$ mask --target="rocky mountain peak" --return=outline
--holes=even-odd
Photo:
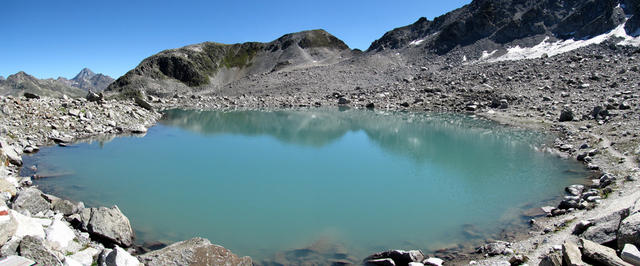
[[[397,49],[415,47],[422,47],[426,51],[438,54],[444,54],[458,47],[465,47],[479,44],[495,48],[516,42],[516,45],[533,44],[531,39],[540,40],[547,37],[553,40],[563,40],[572,39],[579,40],[591,38],[614,30],[618,26],[624,24],[628,36],[637,33],[640,26],[640,2],[631,0],[474,0],[469,4],[436,18],[432,21],[422,18],[410,25],[389,31],[381,38],[373,42],[368,51],[373,52],[388,49]]]
[[[70,80],[72,80],[76,81],[93,78],[96,74],[88,68],[83,68],[75,77]]]

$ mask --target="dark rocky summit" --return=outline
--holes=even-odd
[[[431,21],[425,18],[421,18],[413,24],[387,32],[383,37],[373,42],[367,51],[381,51],[387,49],[395,49],[406,48],[414,41],[422,40],[421,45],[425,50],[439,54],[444,54],[456,48],[482,43],[487,46],[490,42],[493,46],[511,43],[515,41],[526,42],[532,39],[541,40],[540,36],[548,36],[554,39],[584,39],[608,32],[624,22],[629,16],[629,22],[624,29],[630,36],[638,31],[639,5],[638,1],[618,0],[591,0],[585,1],[569,0],[565,1],[549,0],[536,1],[520,0],[476,0],[465,6],[439,17]]]

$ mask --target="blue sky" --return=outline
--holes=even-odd
[[[235,43],[250,41],[269,42],[287,33],[322,28],[339,38],[352,48],[366,49],[372,41],[380,37],[388,30],[413,23],[422,16],[431,19],[470,2],[469,0],[417,0],[393,1],[372,0],[364,1],[335,0],[315,1],[195,1],[139,0],[94,1],[6,0],[0,6],[0,75],[6,77],[19,71],[24,71],[39,78],[62,77],[71,78],[84,67],[117,78],[136,66],[141,60],[162,50],[208,41]]]

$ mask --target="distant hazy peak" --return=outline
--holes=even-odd
[[[95,73],[88,68],[84,68],[71,80],[77,81],[83,79],[90,79],[97,74],[95,74]]]

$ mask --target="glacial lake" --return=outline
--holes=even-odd
[[[587,172],[578,163],[535,150],[554,138],[528,130],[510,128],[485,120],[462,115],[327,109],[268,111],[166,111],[164,119],[144,136],[118,137],[106,142],[79,143],[69,147],[48,147],[33,156],[25,157],[25,172],[32,165],[38,165],[38,174],[67,173],[65,175],[37,180],[36,184],[46,192],[83,202],[88,206],[109,206],[116,204],[129,217],[136,232],[138,244],[148,241],[174,242],[197,236],[205,237],[241,256],[249,255],[256,261],[273,258],[276,253],[310,247],[333,247],[344,257],[360,260],[369,254],[387,249],[419,249],[431,251],[487,238],[510,226],[526,224],[523,210],[548,204],[557,204],[565,186],[582,181]]]

